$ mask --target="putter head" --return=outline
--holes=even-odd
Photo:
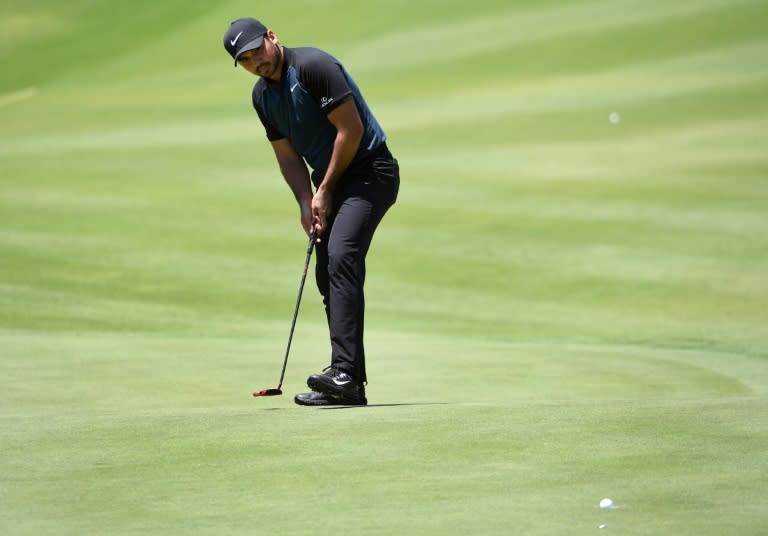
[[[274,388],[272,389],[267,389],[253,392],[253,397],[273,396],[277,396],[282,395],[282,390],[279,388]]]

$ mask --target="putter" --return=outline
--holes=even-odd
[[[253,397],[274,396],[282,395],[282,387],[292,340],[304,286],[312,253],[316,240],[317,234],[313,225],[309,240],[307,251],[306,258],[300,284],[292,321],[290,329],[288,341],[281,373],[277,388],[260,390],[253,392]]]

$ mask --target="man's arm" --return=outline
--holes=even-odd
[[[283,138],[271,142],[281,172],[285,180],[291,189],[300,207],[301,223],[308,235],[313,225],[312,207],[313,197],[309,172],[303,159],[297,152],[288,139]]]
[[[312,217],[320,236],[325,230],[332,206],[332,197],[338,181],[354,158],[357,152],[363,136],[363,125],[353,98],[349,98],[328,114],[329,121],[333,124],[337,131],[331,158],[323,180],[311,201]]]

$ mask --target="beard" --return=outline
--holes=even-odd
[[[282,47],[276,44],[274,53],[264,62],[258,65],[256,71],[259,76],[266,78],[275,79],[275,75],[279,80],[279,74],[278,70],[282,68],[283,52]]]

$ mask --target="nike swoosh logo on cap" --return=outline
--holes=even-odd
[[[234,39],[230,41],[231,45],[231,46],[235,46],[235,45],[239,38],[242,34],[243,33],[241,30],[241,32],[237,34],[237,35]]]

